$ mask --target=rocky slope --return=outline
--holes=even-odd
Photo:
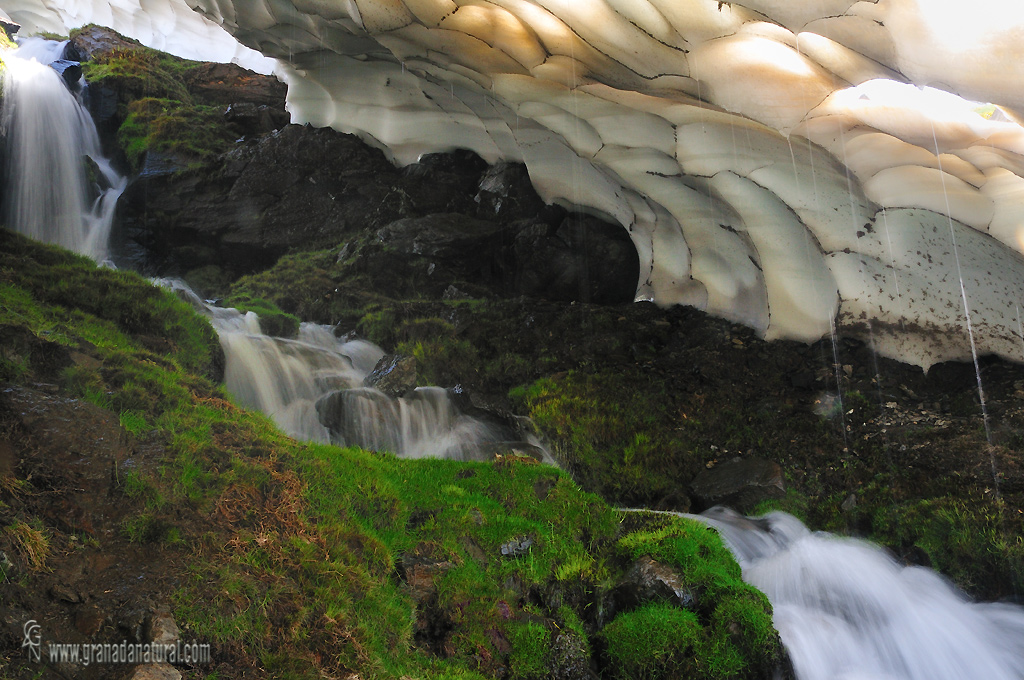
[[[0,655],[5,677],[111,677],[111,666],[66,658],[34,663],[21,646],[27,621],[38,621],[45,643],[195,642],[212,644],[212,662],[117,667],[127,677],[455,677],[560,678],[633,677],[766,678],[786,664],[764,595],[741,582],[738,567],[712,530],[692,521],[649,515],[621,515],[556,469],[510,455],[485,463],[397,459],[392,455],[298,443],[279,434],[266,418],[239,410],[217,385],[221,353],[209,325],[183,302],[131,274],[98,269],[89,261],[0,231],[0,332],[4,339],[0,368]]]

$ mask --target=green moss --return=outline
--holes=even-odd
[[[535,679],[548,677],[550,672],[551,654],[551,634],[547,627],[531,621],[513,626],[510,632],[510,641],[512,648],[509,658],[509,668],[512,678]]]
[[[254,298],[243,294],[231,296],[223,301],[223,306],[236,308],[241,312],[252,312],[258,315],[261,331],[268,335],[286,338],[293,338],[297,336],[300,323],[298,318],[293,315],[283,312],[272,302],[259,298]]]
[[[619,371],[595,372],[573,371],[565,375],[542,379],[529,386],[513,389],[509,395],[516,407],[526,412],[555,443],[557,457],[583,485],[613,500],[634,503],[653,503],[683,487],[702,466],[704,458],[695,445],[680,437],[669,434],[685,427],[666,428],[664,420],[672,415],[665,412],[666,403],[647,383],[640,387]]]
[[[6,31],[0,30],[0,50],[17,49],[17,44],[7,35]],[[0,74],[3,70],[3,65],[2,54],[0,54]],[[1,91],[0,95],[2,95]]]
[[[665,604],[650,604],[635,610],[620,615],[602,631],[601,638],[605,643],[610,666],[615,677],[636,679],[677,678],[698,677],[695,657],[701,640],[701,628],[694,613]]]
[[[1020,524],[1018,517],[1007,517],[1006,509],[999,499],[987,498],[966,499],[957,497],[942,497],[878,507],[872,517],[872,538],[903,553],[913,548],[924,554],[931,566],[946,574],[966,591],[977,591],[985,585],[979,582],[979,577],[987,581],[1008,582],[1019,592],[1024,590],[1024,540],[1009,527]]]
[[[119,94],[119,113],[122,120],[126,115],[129,102],[144,98],[168,99],[191,104],[192,100],[179,75],[171,64],[184,61],[139,45],[138,47],[116,48],[105,54],[98,55],[93,59],[82,64],[83,75],[90,84],[107,85]]]
[[[623,554],[634,560],[646,556],[673,568],[684,577],[689,588],[696,594],[694,611],[675,610],[667,605],[649,605],[619,616],[602,632],[613,667],[629,668],[621,677],[695,677],[711,679],[767,677],[781,662],[781,646],[772,622],[772,608],[766,597],[754,588],[743,582],[739,566],[734,562],[715,530],[696,521],[639,514],[629,519],[638,526],[617,543]],[[645,626],[651,630],[651,639],[638,651],[633,651]],[[661,655],[665,657],[658,663],[648,663],[646,659]],[[677,643],[668,643],[658,636],[678,637]]]
[[[175,155],[189,162],[200,162],[224,152],[232,146],[237,136],[225,122],[222,107],[208,106],[170,98],[145,97],[131,102],[126,108],[124,121],[118,130],[117,137],[119,143],[133,169],[139,170],[148,152],[156,151]]]

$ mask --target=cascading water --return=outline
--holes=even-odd
[[[775,512],[754,520],[718,507],[698,518],[717,528],[743,569],[743,578],[766,594],[773,605],[775,625],[789,653],[799,680],[1019,680],[1024,677],[1024,607],[1007,604],[982,604],[969,601],[939,575],[924,567],[903,567],[877,547],[863,541],[810,531],[791,515]]]
[[[110,231],[117,200],[127,183],[112,167],[101,151],[98,134],[90,115],[65,85],[61,77],[49,64],[60,58],[65,43],[30,38],[21,41],[19,49],[4,55],[3,109],[0,126],[6,145],[5,223],[7,227],[35,239],[60,245],[100,261],[106,258]]]
[[[452,402],[446,390],[436,387],[421,387],[397,399],[363,383],[385,352],[366,340],[338,340],[329,327],[303,322],[296,340],[267,336],[261,332],[257,314],[207,305],[179,280],[160,280],[160,284],[173,289],[211,319],[226,355],[225,383],[229,391],[244,405],[269,415],[284,432],[298,439],[356,446],[372,450],[389,451],[406,458],[436,457],[465,460],[486,458],[495,445],[507,441],[506,432],[461,413]],[[553,464],[551,457],[533,442],[524,442]]]

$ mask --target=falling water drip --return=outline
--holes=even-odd
[[[971,311],[964,282],[959,251],[959,247],[956,237],[945,179],[945,172],[942,166],[941,156],[934,124],[931,124],[932,133],[941,184],[946,206],[946,214],[949,226],[953,253],[956,264],[960,292],[965,316],[967,330],[977,382],[977,387],[987,444],[996,501],[1001,500],[1000,485],[988,413],[983,386],[976,342],[971,315]]]
[[[112,167],[101,151],[98,135],[92,119],[55,70],[48,65],[59,58],[65,43],[26,38],[17,50],[5,55],[3,112],[0,116],[0,128],[6,147],[6,202],[4,219],[7,226],[34,239],[57,244],[98,260],[106,256],[111,225],[117,200],[127,183]]]

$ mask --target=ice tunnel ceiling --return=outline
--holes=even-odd
[[[879,352],[927,367],[940,361],[971,356],[971,330],[979,351],[1023,361],[1024,249],[1024,133],[1014,109],[1024,109],[1024,8],[1018,0],[985,0],[968,4],[946,0],[743,0],[188,0],[136,0],[0,0],[0,8],[31,32],[98,22],[183,56],[237,61],[267,71],[272,64],[233,40],[278,61],[277,72],[289,83],[288,104],[294,121],[359,134],[404,164],[427,152],[469,148],[486,159],[524,162],[541,197],[617,221],[629,231],[643,262],[637,294],[663,304],[689,304],[751,326],[768,338],[818,339],[835,327],[873,342]]]

